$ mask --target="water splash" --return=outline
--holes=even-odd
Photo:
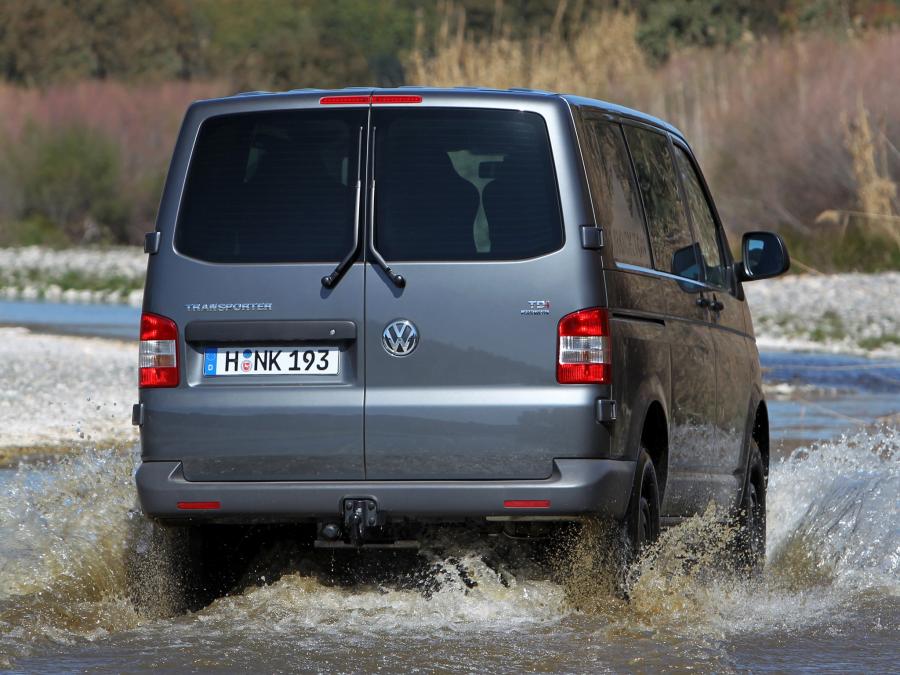
[[[25,466],[0,481],[0,666],[43,645],[96,640],[131,630],[226,636],[247,630],[274,637],[300,632],[353,634],[472,634],[535,626],[590,625],[604,640],[651,635],[664,642],[687,637],[700,645],[729,636],[749,635],[828,623],[845,607],[900,596],[900,429],[856,434],[801,450],[772,467],[768,496],[769,522],[767,567],[762,575],[749,579],[729,573],[723,563],[728,535],[721,529],[721,514],[713,510],[670,530],[628,571],[628,600],[617,593],[616,562],[603,542],[607,534],[590,530],[573,541],[577,562],[564,577],[529,562],[501,539],[479,538],[463,530],[439,530],[418,554],[364,554],[346,562],[329,554],[304,552],[287,542],[261,551],[236,593],[220,598],[196,614],[152,621],[134,611],[128,597],[124,559],[132,526],[134,450],[96,450],[52,464]]]
[[[724,513],[714,508],[667,531],[627,572],[628,602],[618,601],[610,592],[609,563],[584,562],[585,551],[576,549],[575,572],[567,581],[570,599],[579,607],[616,627],[697,636],[774,632],[842,618],[838,610],[866,598],[900,597],[900,430],[885,429],[875,432],[862,432],[798,450],[771,469],[768,493],[767,563],[763,574],[751,577],[734,572],[729,562],[731,536]],[[584,576],[585,566],[593,572]]]

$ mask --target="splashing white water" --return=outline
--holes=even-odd
[[[656,633],[701,639],[783,630],[830,621],[838,610],[869,596],[896,598],[900,592],[900,535],[898,509],[900,490],[900,430],[890,429],[851,436],[802,450],[772,467],[768,494],[769,522],[767,570],[758,579],[741,580],[715,569],[716,519],[709,513],[666,532],[651,563],[635,571],[629,602],[613,596],[603,583],[592,584],[602,601],[586,611],[563,583],[526,565],[495,561],[495,544],[463,536],[431,540],[403,572],[389,570],[372,579],[333,583],[323,562],[302,561],[287,573],[217,600],[197,614],[148,623],[129,607],[123,567],[133,490],[134,452],[93,451],[52,465],[23,467],[3,480],[0,507],[0,653],[20,654],[38,642],[93,638],[134,628],[225,635],[250,628],[259,635],[283,636],[297,632],[454,634],[553,624],[577,618],[618,635]],[[706,545],[712,565],[676,565],[681,550],[698,557]],[[411,568],[425,583],[409,583]]]

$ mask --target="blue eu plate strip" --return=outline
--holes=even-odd
[[[204,367],[204,375],[208,376],[212,376],[216,375],[217,348],[208,348],[205,350]]]

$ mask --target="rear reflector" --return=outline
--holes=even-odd
[[[551,503],[550,500],[504,500],[504,508],[549,508]]]
[[[220,501],[179,501],[177,504],[177,508],[181,510],[215,510],[220,508]]]
[[[141,315],[139,353],[139,387],[146,388],[174,387],[178,385],[179,377],[176,354],[178,333],[176,324],[170,319],[150,313],[145,313]]]
[[[572,313],[562,318],[558,326],[558,339],[557,381],[563,384],[585,384],[594,383],[607,384],[611,383],[611,368],[608,313],[606,309],[592,308]]]
[[[334,96],[327,96],[320,98],[320,105],[366,105],[371,104],[375,105],[380,104],[414,104],[422,102],[422,97],[418,95],[338,95]]]

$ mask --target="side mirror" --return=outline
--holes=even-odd
[[[777,234],[769,232],[751,232],[744,234],[742,241],[742,254],[743,260],[734,264],[736,277],[741,281],[750,281],[775,277],[781,275],[790,268],[790,260],[786,245],[781,237]]]

